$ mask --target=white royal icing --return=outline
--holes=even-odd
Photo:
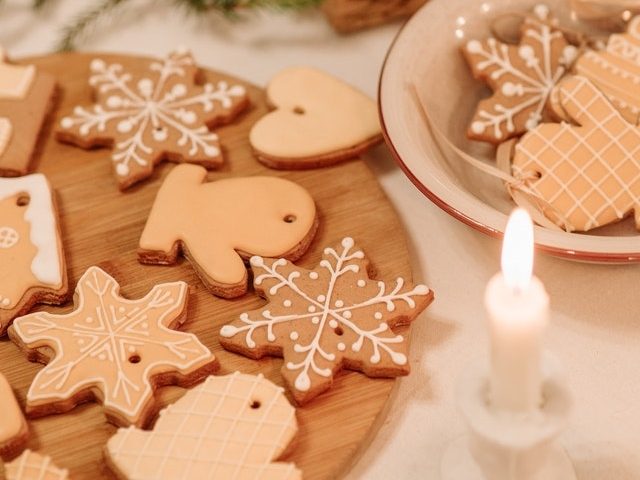
[[[59,286],[62,282],[62,262],[59,255],[60,249],[56,214],[53,206],[51,190],[45,176],[41,174],[34,174],[16,178],[0,178],[0,200],[22,193],[26,193],[31,197],[25,215],[25,220],[31,224],[30,235],[31,243],[38,249],[31,265],[31,271],[37,280],[47,285]]]
[[[27,394],[27,402],[49,401],[67,399],[88,386],[100,385],[104,404],[133,419],[140,414],[153,396],[153,387],[150,379],[158,369],[172,368],[185,374],[193,367],[213,358],[213,354],[191,333],[176,331],[167,327],[172,320],[169,315],[176,315],[183,309],[188,287],[184,281],[157,285],[143,299],[131,300],[119,296],[119,284],[109,275],[97,267],[90,267],[79,280],[76,290],[77,305],[71,313],[58,315],[40,311],[14,320],[13,326],[16,336],[27,344],[45,343],[56,351],[55,359],[37,374]],[[130,362],[131,355],[139,352],[138,362]],[[137,363],[144,373],[130,367],[130,363]],[[106,365],[95,368],[95,358]],[[74,339],[74,343],[63,340],[70,337]],[[147,318],[153,318],[154,322],[146,322]]]
[[[132,162],[145,167],[148,163],[147,157],[155,150],[143,140],[146,129],[151,128],[151,136],[155,142],[162,143],[168,138],[170,129],[176,132],[177,145],[181,147],[189,146],[188,155],[193,156],[201,152],[207,157],[213,158],[221,155],[217,144],[218,136],[202,124],[195,125],[197,116],[193,109],[200,108],[205,112],[212,112],[218,103],[222,108],[230,108],[234,97],[245,96],[245,89],[240,85],[230,86],[222,80],[216,84],[206,83],[201,93],[189,96],[186,83],[174,83],[170,90],[166,89],[167,84],[185,76],[185,67],[193,65],[193,59],[189,56],[171,56],[150,64],[150,75],[157,77],[157,83],[147,77],[142,79],[134,86],[129,83],[131,76],[120,64],[108,64],[100,59],[94,59],[90,65],[92,74],[88,82],[102,93],[113,92],[106,102],[107,110],[98,105],[90,110],[80,106],[76,107],[73,115],[62,119],[60,124],[65,130],[79,125],[79,133],[84,136],[104,131],[109,123],[114,122],[119,133],[131,133],[127,139],[116,143],[112,156],[118,176],[128,176]]]
[[[277,270],[288,263],[282,259],[276,260],[269,268],[261,257],[254,256],[251,261],[255,276],[255,284],[259,285],[268,279],[276,280],[275,285],[269,289],[269,295],[274,295],[282,288],[286,288],[298,297],[295,303],[303,310],[297,313],[287,309],[287,314],[277,315],[268,310],[262,311],[262,318],[250,318],[246,312],[240,315],[243,326],[226,325],[219,331],[222,337],[228,338],[245,333],[244,340],[248,348],[256,348],[253,332],[260,328],[266,328],[268,340],[276,339],[272,332],[274,325],[308,319],[318,333],[306,344],[298,343],[299,334],[293,331],[288,337],[294,341],[293,348],[295,352],[306,353],[304,360],[298,363],[286,362],[285,368],[299,372],[294,383],[295,390],[308,391],[311,386],[310,371],[323,377],[331,377],[332,369],[319,367],[317,360],[321,358],[330,362],[336,360],[336,352],[327,351],[320,343],[325,328],[350,330],[357,335],[357,340],[348,346],[341,342],[336,343],[336,350],[342,352],[350,348],[354,352],[360,351],[364,342],[370,342],[373,353],[369,360],[373,364],[379,363],[384,352],[394,364],[402,366],[408,362],[404,353],[394,351],[393,344],[401,344],[404,340],[401,335],[380,335],[388,330],[388,326],[383,320],[372,330],[364,330],[352,318],[361,309],[377,304],[391,312],[395,310],[397,302],[404,302],[411,308],[416,307],[415,296],[426,295],[431,291],[424,285],[417,285],[409,291],[401,292],[405,283],[403,278],[397,278],[394,288],[388,290],[385,282],[377,282],[378,292],[373,297],[357,301],[353,305],[337,297],[333,288],[337,280],[346,274],[360,273],[360,268],[355,261],[365,258],[361,250],[355,250],[353,238],[347,237],[341,241],[342,251],[331,248],[324,249],[324,254],[332,260],[324,259],[318,265],[327,271],[327,293],[321,296],[309,295],[304,289],[304,283],[295,283],[301,274],[295,271],[286,276]],[[316,281],[320,276],[317,271],[311,271],[308,277]],[[382,320],[383,315],[379,311],[374,313],[375,320]],[[363,285],[357,280],[353,282],[362,288],[371,280]],[[258,268],[265,272],[259,275]]]
[[[483,134],[486,130],[493,129],[492,135],[498,140],[515,131],[514,118],[525,110],[535,107],[525,124],[527,131],[535,128],[543,118],[542,114],[553,88],[563,76],[577,55],[575,47],[568,45],[563,50],[561,60],[554,71],[551,67],[552,43],[563,38],[562,33],[554,30],[547,24],[541,23],[539,29],[527,29],[524,34],[527,39],[540,46],[543,55],[540,59],[530,44],[519,46],[518,56],[525,61],[528,70],[521,70],[512,64],[508,49],[494,38],[487,39],[486,50],[482,43],[476,40],[469,41],[465,47],[468,53],[481,56],[484,60],[477,62],[477,69],[481,71],[496,67],[491,76],[494,81],[506,75],[515,77],[514,82],[505,82],[502,86],[501,92],[506,98],[522,98],[512,106],[496,105],[494,111],[478,110],[479,119],[471,123],[471,131],[478,135]],[[544,6],[539,5],[535,7],[534,12],[541,20],[545,20],[548,14]]]
[[[0,229],[0,249],[7,249],[11,248],[17,244],[20,238],[19,234],[14,228],[7,226],[2,226]]]

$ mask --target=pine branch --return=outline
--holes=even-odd
[[[211,12],[220,13],[229,18],[237,18],[240,12],[256,9],[287,10],[299,10],[319,6],[323,0],[173,0],[174,5],[185,9],[188,13],[199,14]],[[104,0],[100,3],[82,11],[73,20],[62,29],[61,36],[56,47],[56,51],[67,51],[74,50],[77,42],[88,35],[100,19],[109,14],[114,10],[127,2],[127,0]],[[41,9],[45,4],[49,4],[53,0],[33,0],[33,9]]]
[[[75,49],[75,44],[78,39],[86,35],[90,28],[94,27],[95,24],[102,16],[110,13],[117,7],[123,4],[127,0],[103,0],[100,4],[94,7],[87,9],[79,14],[74,21],[69,24],[62,29],[62,36],[56,48],[57,51],[70,51]],[[43,3],[47,0],[39,0]]]

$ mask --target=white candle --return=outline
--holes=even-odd
[[[528,413],[541,406],[541,387],[542,379],[541,368],[542,338],[548,317],[548,296],[541,282],[532,275],[534,242],[533,241],[533,224],[527,212],[522,209],[517,209],[511,214],[505,233],[502,254],[502,272],[497,274],[490,280],[485,293],[485,306],[488,313],[491,344],[491,366],[489,400],[493,408],[504,411]]]

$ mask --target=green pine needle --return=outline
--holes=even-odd
[[[253,9],[292,10],[300,10],[320,5],[323,0],[173,0],[174,6],[183,8],[190,13],[197,13],[218,12],[229,18],[237,18],[240,12]],[[99,20],[110,14],[119,7],[127,3],[127,0],[102,0],[101,3],[81,11],[75,18],[62,29],[61,37],[56,46],[57,51],[67,51],[74,50],[78,41],[87,37],[94,28]],[[33,9],[41,9],[47,4],[52,3],[53,0],[33,0]]]

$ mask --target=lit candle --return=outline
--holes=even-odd
[[[497,274],[490,280],[485,293],[485,306],[488,313],[491,344],[491,366],[489,400],[493,408],[504,411],[528,413],[535,410],[541,406],[542,375],[541,370],[542,338],[548,317],[549,299],[542,283],[532,274],[534,245],[533,236],[533,224],[528,213],[522,209],[516,209],[510,216],[505,233],[502,254],[502,272]]]

